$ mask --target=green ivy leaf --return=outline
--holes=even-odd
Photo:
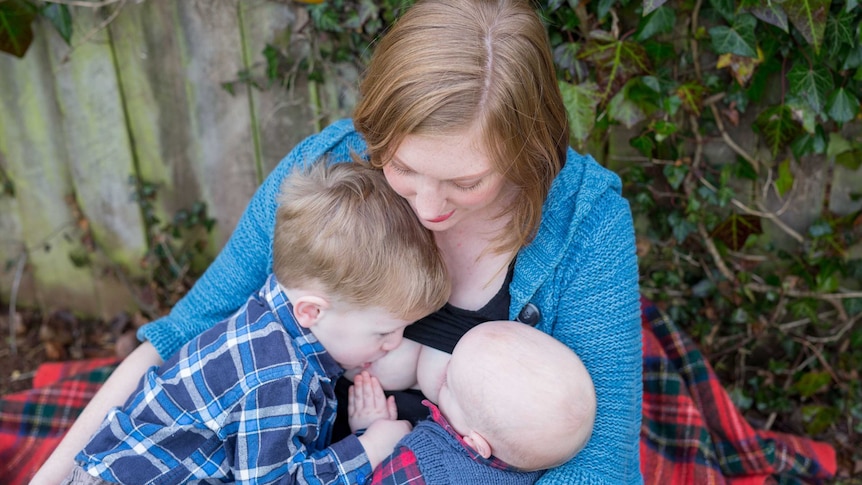
[[[709,33],[711,37],[714,50],[719,54],[730,53],[745,57],[757,57],[756,45],[755,28],[757,20],[751,14],[741,14],[735,20],[730,27],[726,26],[719,26],[709,29]]]
[[[630,129],[645,119],[646,115],[637,103],[628,98],[627,94],[627,90],[623,89],[616,94],[611,100],[608,105],[608,114],[610,118],[622,124]]]
[[[637,33],[635,38],[640,41],[644,41],[658,34],[667,33],[672,32],[676,23],[675,9],[668,7],[661,7],[642,18],[639,24]]]
[[[831,158],[853,149],[853,144],[839,133],[834,132],[829,134],[829,141],[828,148],[826,155]]]
[[[641,135],[634,138],[630,139],[629,144],[633,147],[640,153],[646,157],[652,157],[653,151],[655,148],[655,142],[649,136],[645,135]]]
[[[729,391],[728,395],[732,401],[739,409],[743,410],[747,410],[751,408],[754,401],[751,397],[747,396],[742,388],[735,387]]]
[[[779,3],[769,2],[766,5],[754,7],[749,10],[755,17],[764,22],[775,26],[787,33],[789,30],[789,25],[787,15],[786,13]]]
[[[678,212],[675,211],[668,216],[668,222],[671,227],[674,238],[681,243],[686,239],[688,235],[696,231],[697,229],[696,225],[684,217]]]
[[[858,170],[862,164],[862,148],[857,149],[841,153],[840,155],[836,156],[835,161],[836,163],[854,171]]]
[[[21,0],[0,1],[0,51],[9,53],[17,57],[22,58],[28,49],[33,40],[34,35],[31,25],[37,13],[31,3]]]
[[[841,70],[851,70],[856,68],[862,65],[862,42],[854,44],[850,50],[847,54],[841,66]]]
[[[831,378],[828,372],[807,372],[794,384],[794,388],[804,397],[810,397],[823,390],[829,385]]]
[[[815,154],[819,155],[825,153],[828,145],[827,139],[822,128],[819,124],[813,133],[805,133],[791,143],[791,149],[793,153],[797,158],[811,154]]]
[[[729,22],[733,22],[732,21],[735,15],[735,9],[734,0],[709,0],[712,7]]]
[[[830,118],[837,122],[842,124],[854,119],[859,109],[859,101],[854,94],[842,86],[834,92],[830,97],[827,103],[827,111]]]
[[[816,291],[826,293],[830,293],[836,291],[839,286],[839,277],[834,270],[826,274],[822,273],[818,273],[816,279]]]
[[[649,72],[650,68],[649,59],[645,49],[640,43],[615,39],[611,36],[598,31],[585,45],[577,57],[593,63],[598,83],[602,88],[601,100],[607,100],[611,94],[620,90],[631,77]]]
[[[667,0],[643,0],[643,16],[646,16],[663,6]]]
[[[578,85],[560,81],[559,85],[566,110],[572,137],[577,143],[579,148],[583,148],[595,124],[596,108],[600,101],[597,84],[590,82]]]
[[[700,115],[702,101],[706,88],[697,82],[695,81],[683,84],[676,89],[676,94],[682,102],[683,108],[697,115]]]
[[[732,213],[729,217],[720,223],[712,232],[710,237],[720,241],[727,247],[732,250],[737,251],[743,248],[749,237],[753,234],[759,235],[763,233],[760,218],[752,215],[743,215]]]
[[[841,414],[836,408],[830,406],[816,405],[808,405],[801,408],[803,419],[806,423],[805,429],[806,433],[812,436],[821,433],[830,427]]]
[[[832,75],[827,68],[822,66],[808,67],[808,63],[805,60],[801,59],[795,62],[790,70],[787,74],[787,79],[790,84],[790,93],[805,99],[814,111],[816,113],[822,113],[826,105],[826,97],[833,87],[832,80]]]
[[[777,155],[781,149],[797,136],[801,132],[801,127],[793,120],[792,111],[787,105],[779,105],[765,109],[755,120],[754,126],[763,136],[773,156]]]
[[[792,188],[794,181],[794,175],[790,168],[790,159],[786,159],[778,165],[778,177],[775,181],[775,187],[779,196],[782,197]]]
[[[851,46],[855,44],[854,33],[855,15],[849,13],[842,10],[834,15],[830,15],[827,19],[823,44],[826,49],[826,53],[831,57],[839,56],[842,49],[846,46]]]
[[[687,165],[679,164],[680,165],[672,164],[664,165],[663,172],[668,182],[674,189],[678,189],[681,185],[689,171],[689,167]]]
[[[605,18],[605,17],[613,6],[619,0],[599,0],[597,10],[597,16],[600,20]],[[667,0],[662,0],[661,3],[663,3]]]
[[[809,44],[814,46],[815,52],[819,52],[820,47],[821,47],[831,0],[787,0],[782,4],[792,25],[796,28]]]
[[[73,32],[73,26],[70,12],[68,6],[63,4],[49,3],[42,10],[42,15],[47,18],[67,44],[70,44],[71,37]]]

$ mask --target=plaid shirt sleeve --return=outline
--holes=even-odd
[[[370,481],[371,485],[425,485],[425,481],[419,468],[417,459],[414,453],[408,448],[404,446],[399,446],[392,455],[385,460],[375,469]]]
[[[364,449],[356,436],[352,435],[330,446],[326,446],[325,437],[320,432],[328,427],[320,421],[316,407],[328,405],[317,390],[311,389],[305,402],[299,399],[292,403],[292,412],[285,415],[283,408],[284,396],[288,390],[276,381],[268,383],[246,397],[242,406],[238,406],[233,413],[237,419],[229,419],[224,431],[229,437],[225,444],[226,450],[233,450],[233,457],[226,457],[232,463],[231,470],[234,479],[239,483],[259,484],[277,482],[316,485],[345,484],[354,483],[368,475],[371,471]]]

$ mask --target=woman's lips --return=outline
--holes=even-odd
[[[450,218],[454,213],[455,211],[453,210],[445,215],[439,216],[433,219],[429,219],[428,221],[432,223],[438,223],[443,222]]]

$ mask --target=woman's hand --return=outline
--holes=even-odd
[[[376,420],[397,420],[397,409],[394,396],[386,397],[377,378],[364,371],[354,377],[354,383],[348,390],[348,418],[351,431],[355,433],[360,430],[364,430],[370,427]]]

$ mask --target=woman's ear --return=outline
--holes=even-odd
[[[325,311],[329,308],[329,304],[327,300],[321,297],[312,295],[305,295],[300,297],[294,302],[292,302],[293,308],[293,314],[299,325],[305,328],[310,328],[314,326],[323,315]]]
[[[471,431],[468,435],[463,436],[464,441],[481,456],[486,459],[490,457],[492,453],[491,447],[487,440],[482,435],[475,431]]]

